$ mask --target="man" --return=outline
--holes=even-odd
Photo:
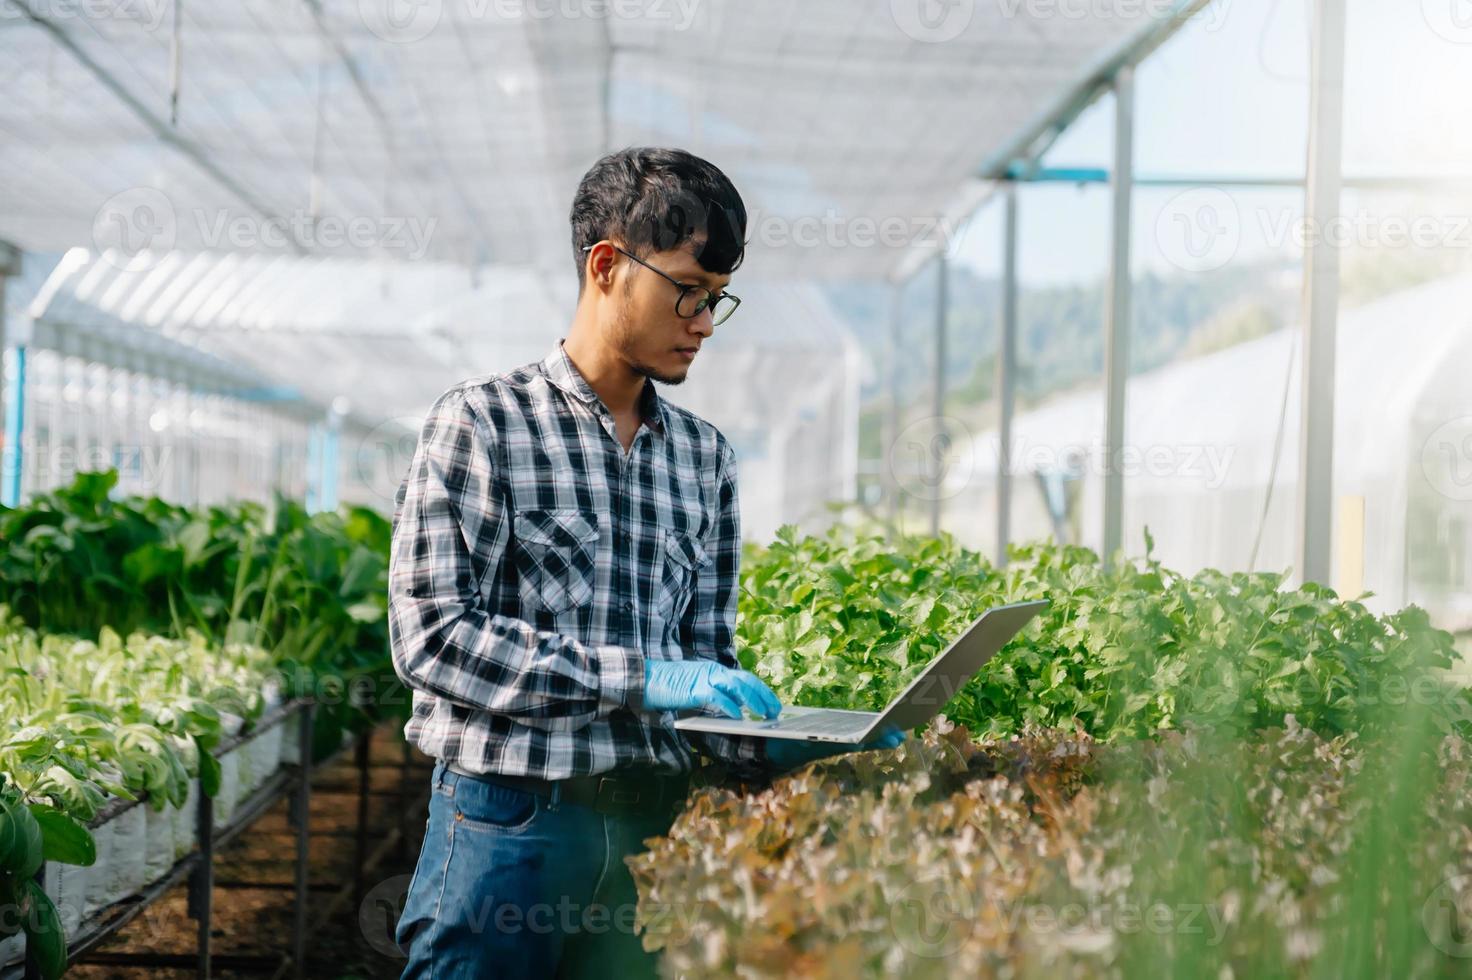
[[[897,745],[899,732],[860,747],[708,735],[688,737],[672,727],[678,710],[775,716],[781,704],[764,682],[738,667],[733,651],[740,549],[736,462],[731,446],[711,424],[663,400],[650,382],[681,384],[703,342],[740,302],[725,290],[744,253],[746,210],[732,183],[712,164],[679,150],[639,148],[604,157],[581,179],[570,217],[581,294],[568,335],[539,363],[463,382],[443,394],[430,410],[397,502],[390,572],[390,631],[395,669],[414,696],[406,737],[436,759],[426,836],[397,935],[410,957],[404,977],[644,975],[654,970],[632,926],[637,895],[622,857],[643,850],[641,840],[664,833],[684,797],[694,752],[703,752],[743,776],[770,775],[837,751]]]

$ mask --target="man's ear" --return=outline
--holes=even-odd
[[[589,282],[598,288],[606,290],[611,286],[616,266],[618,253],[608,241],[602,241],[593,246],[588,255],[585,276]]]

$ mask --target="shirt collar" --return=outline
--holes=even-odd
[[[567,355],[563,347],[566,338],[562,338],[542,362],[544,373],[552,383],[569,395],[591,405],[597,404],[607,410],[600,397],[588,384]],[[655,389],[654,382],[646,377],[640,396],[639,407],[642,420],[657,431],[663,432],[665,424],[665,409],[663,400]]]

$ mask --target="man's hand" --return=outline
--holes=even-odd
[[[838,743],[769,738],[767,745],[767,758],[781,770],[789,770],[820,759],[852,752],[896,748],[905,741],[906,733],[897,729],[891,728],[865,743]]]
[[[768,719],[774,718],[780,713],[781,705],[777,697],[765,683],[748,671],[728,668],[711,661],[701,660],[670,661],[647,659],[645,665],[644,708],[655,711],[715,708],[728,718],[741,719],[743,706]]]

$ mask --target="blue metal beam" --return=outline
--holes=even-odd
[[[1050,182],[1069,183],[1090,183],[1107,184],[1109,180],[1109,170],[1102,168],[1056,168],[1028,167],[1019,161],[1008,168],[1006,179],[1015,182],[1046,183]]]
[[[321,456],[321,425],[314,423],[308,429],[305,507],[308,513],[316,513],[320,508]]]
[[[1302,177],[1211,175],[1161,175],[1135,176],[1133,183],[1137,186],[1170,187],[1245,187],[1302,189],[1306,183]],[[1472,190],[1472,178],[1451,176],[1415,177],[1368,176],[1343,178],[1342,185],[1347,188],[1370,190],[1441,190],[1463,191]],[[1017,183],[1109,184],[1110,170],[1103,168],[1075,167],[1029,167],[1019,162],[1008,169],[1005,179]]]
[[[10,507],[18,506],[20,501],[24,460],[23,448],[26,377],[27,346],[20,345],[15,348],[16,368],[15,384],[6,390],[5,430],[3,463],[0,467],[0,504]]]
[[[240,400],[254,402],[293,402],[306,400],[304,396],[299,389],[288,386],[264,386],[255,388],[237,389],[232,389],[225,392],[229,396]]]
[[[321,490],[319,506],[322,511],[335,511],[338,506],[338,482],[340,434],[340,428],[335,419],[327,425],[324,433],[320,480]]]

